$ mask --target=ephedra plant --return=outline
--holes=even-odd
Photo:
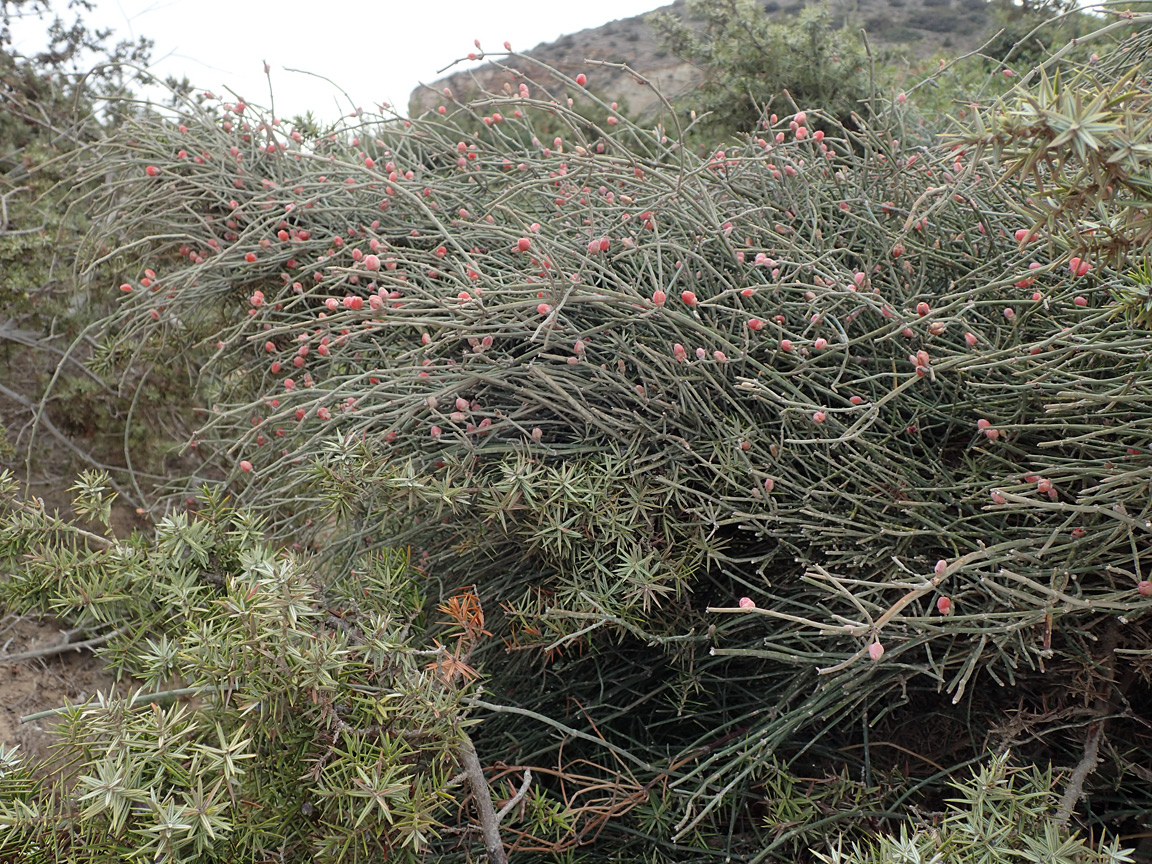
[[[1020,765],[1057,766],[1036,860],[1063,847],[1074,819],[1094,832],[1138,833],[1146,802],[1148,660],[1149,398],[1143,383],[1152,335],[1114,303],[1139,288],[1132,268],[1021,211],[1070,194],[1051,161],[1009,175],[984,157],[990,126],[962,128],[943,143],[922,135],[914,98],[856,116],[851,131],[807,104],[764,118],[762,129],[699,158],[679,148],[676,122],[641,129],[553,69],[564,91],[534,88],[527,61],[510,55],[507,91],[407,121],[358,113],[312,141],[241,101],[186,102],[178,119],[146,115],[90,152],[89,171],[117,177],[90,205],[116,215],[117,242],[94,234],[92,261],[122,267],[123,308],[103,333],[106,364],[188,363],[204,392],[205,422],[192,442],[205,467],[187,486],[223,476],[240,504],[265,518],[268,537],[309,555],[319,592],[383,549],[409,549],[415,568],[406,577],[427,608],[466,593],[483,613],[451,699],[467,699],[479,758],[510,800],[526,768],[536,777],[536,819],[502,826],[507,848],[527,855],[624,854],[676,861],[791,859],[837,835],[861,839],[896,826],[910,804],[937,811],[968,767],[1009,746]],[[1137,17],[1123,24],[1091,74],[1141,92],[1146,28]],[[344,600],[338,630],[359,641],[375,631],[372,591]],[[540,141],[536,121],[571,123],[571,133]],[[463,855],[458,834],[429,841],[439,854]],[[1016,154],[1033,139],[1011,130]],[[1037,100],[1024,86],[1007,99]]]

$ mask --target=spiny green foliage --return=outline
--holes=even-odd
[[[825,864],[942,864],[946,861],[956,864],[1011,864],[1124,864],[1133,860],[1131,850],[1122,850],[1116,840],[1093,850],[1080,837],[1070,836],[1053,820],[1056,804],[1052,773],[1012,766],[1006,751],[978,768],[968,780],[952,783],[959,797],[951,799],[942,821],[935,824],[901,824],[899,834],[883,835],[873,842],[853,844],[850,852],[837,843],[826,854],[816,853]]]
[[[1133,33],[1100,69],[1095,64],[1073,69],[1059,68],[1051,75],[1040,66],[1034,83],[1009,91],[987,115],[986,121],[976,114],[976,128],[959,139],[989,152],[996,163],[1005,166],[999,181],[1016,193],[1019,211],[1036,235],[1051,236],[1086,259],[1103,260],[1115,268],[1147,266],[1145,250],[1152,238],[1152,95],[1148,89],[1145,69],[1125,60],[1148,46],[1145,32]]]
[[[271,854],[285,861],[415,860],[435,837],[452,797],[451,771],[466,715],[450,651],[416,648],[430,628],[404,556],[366,553],[343,577],[318,584],[308,560],[275,552],[266,544],[257,521],[209,495],[197,514],[175,513],[160,522],[152,539],[121,539],[85,531],[16,498],[11,476],[1,476],[0,552],[8,576],[0,587],[5,608],[54,614],[69,625],[109,636],[102,653],[113,667],[141,682],[132,697],[106,695],[59,712],[59,759],[46,766],[25,765],[4,750],[0,778],[0,854],[28,862],[96,859],[194,861],[257,860]],[[111,499],[102,476],[87,475],[76,485],[78,514],[107,523]],[[196,702],[169,704],[175,696],[191,694]],[[50,772],[42,781],[32,781],[32,768]]]
[[[793,21],[779,23],[765,13],[762,4],[748,0],[689,0],[684,7],[686,15],[704,21],[698,30],[672,11],[655,12],[647,19],[669,50],[703,70],[706,77],[700,93],[692,93],[692,108],[709,112],[706,128],[725,133],[755,131],[767,107],[781,114],[790,113],[797,107],[820,107],[824,113],[846,124],[853,113],[865,113],[863,102],[868,97],[865,50],[858,34],[832,27],[830,9],[821,3],[805,7]]]
[[[1082,274],[1057,233],[1044,246],[1015,240],[1017,198],[978,156],[915,140],[916,120],[899,107],[849,131],[824,114],[820,137],[797,115],[699,160],[664,135],[623,121],[595,127],[529,92],[407,125],[366,117],[315,142],[297,140],[250,106],[186,106],[177,124],[145,118],[93,151],[92,172],[120,171],[99,206],[128,215],[116,224],[158,289],[135,282],[106,334],[109,358],[200,361],[211,413],[196,441],[210,468],[231,474],[241,500],[269,517],[273,535],[315,545],[333,579],[372,547],[412,545],[426,584],[473,585],[495,639],[479,640],[468,662],[490,677],[481,750],[513,769],[533,766],[565,803],[562,838],[519,835],[516,847],[559,852],[593,842],[683,861],[722,853],[750,861],[800,854],[812,823],[780,831],[759,817],[778,784],[764,762],[775,757],[792,776],[862,772],[884,801],[937,795],[950,770],[981,755],[985,739],[1015,744],[1030,762],[1075,764],[1085,743],[1064,712],[1146,698],[1147,599],[1136,589],[1147,568],[1149,518],[1146,372],[1152,335],[1117,316],[1110,300],[1137,287],[1128,272],[1104,265]],[[1108,716],[1113,750],[1087,786],[1089,823],[1114,830],[1107,785],[1135,808],[1148,796],[1128,771],[1150,751],[1137,719]],[[573,129],[560,144],[529,146],[536,111]],[[940,770],[918,781],[897,773],[892,751]]]

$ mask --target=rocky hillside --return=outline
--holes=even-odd
[[[541,44],[506,63],[498,62],[454,74],[412,92],[408,109],[413,116],[434,109],[445,101],[441,90],[447,86],[461,99],[483,88],[498,93],[506,83],[518,86],[509,69],[522,70],[544,85],[555,83],[532,67],[535,60],[573,77],[581,71],[589,76],[589,88],[621,103],[622,108],[639,117],[654,111],[659,100],[652,87],[620,69],[597,65],[597,61],[629,65],[671,100],[688,93],[703,80],[700,71],[666,51],[643,15],[613,21]],[[866,30],[873,47],[893,48],[909,58],[922,58],[938,53],[955,55],[974,49],[992,34],[991,15],[985,0],[829,0],[838,21]],[[785,19],[804,8],[804,0],[765,0],[765,13]],[[662,8],[684,14],[685,0],[678,0]]]

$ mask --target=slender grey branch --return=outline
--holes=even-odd
[[[201,686],[197,687],[182,688],[152,693],[139,693],[130,700],[129,707],[133,707],[143,702],[158,702],[176,698],[187,695],[197,695],[207,692],[213,688]],[[22,716],[19,719],[21,724],[44,718],[65,713],[78,706],[62,706],[60,707]]]
[[[55,656],[71,650],[79,651],[90,648],[96,647],[121,634],[127,630],[126,626],[111,632],[79,642],[64,641],[48,646],[11,655],[0,655],[0,663],[15,662],[36,658]]]
[[[1057,826],[1062,828],[1066,826],[1079,800],[1083,794],[1083,787],[1086,780],[1097,768],[1099,743],[1102,736],[1103,722],[1097,722],[1091,726],[1081,760],[1073,771],[1052,820]]]
[[[507,858],[499,831],[499,819],[493,808],[491,793],[473,744],[469,736],[464,732],[460,750],[462,763],[470,784],[478,813],[484,844],[490,864],[507,864]]]
[[[81,459],[99,469],[110,472],[120,470],[99,462],[76,445],[45,416],[41,415],[39,419],[52,435],[63,445]],[[35,416],[37,408],[28,400],[18,393],[0,384],[0,394],[16,402],[29,409]],[[133,498],[129,495],[113,480],[109,479],[109,483],[120,494],[121,498],[133,506],[139,506]]]
[[[530,787],[532,778],[531,770],[526,767],[522,784],[515,795],[496,813],[495,817],[497,824],[501,823],[506,816],[524,799]]]
[[[0,321],[0,340],[10,341],[19,344],[24,345],[37,351],[44,351],[60,357],[71,364],[80,372],[100,386],[103,391],[110,394],[115,393],[104,380],[94,373],[77,358],[52,345],[47,344],[47,338],[42,338],[33,331],[20,329],[12,319]]]

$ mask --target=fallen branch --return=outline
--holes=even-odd
[[[124,632],[128,628],[122,627],[115,631],[80,642],[74,642],[66,641],[16,654],[10,655],[0,655],[0,662],[17,662],[29,659],[56,656],[70,650],[79,651],[99,646]]]
[[[130,709],[143,702],[156,703],[185,696],[196,696],[204,693],[212,688],[201,686],[199,687],[191,687],[151,693],[138,692],[127,702]],[[81,705],[67,705],[52,709],[49,709],[20,717],[18,721],[22,724],[72,711],[79,707],[83,708],[91,704],[92,699]]]

